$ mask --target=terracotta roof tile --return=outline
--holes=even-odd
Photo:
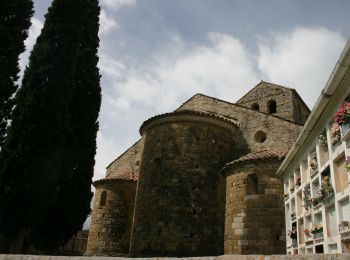
[[[125,173],[117,175],[117,176],[110,177],[106,177],[106,178],[95,181],[94,184],[99,183],[111,181],[118,180],[138,181],[139,177],[139,173],[137,172],[125,172]]]
[[[240,162],[258,160],[265,160],[276,159],[280,160],[286,156],[287,152],[279,151],[275,151],[269,150],[265,149],[267,150],[262,150],[250,153],[241,157],[238,159],[228,163],[223,167],[226,168],[232,165]]]
[[[237,126],[238,124],[237,119],[222,115],[205,111],[193,110],[187,110],[183,109],[185,110],[178,110],[173,112],[157,115],[148,119],[149,120],[144,121],[140,128],[140,133],[142,133],[142,129],[151,122],[158,119],[163,118],[170,116],[186,115],[190,115],[201,116],[211,118],[215,118],[220,120]]]

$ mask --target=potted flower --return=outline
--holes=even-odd
[[[337,124],[341,126],[341,133],[343,134],[349,129],[350,119],[350,102],[346,102],[346,103],[340,106],[338,111],[334,114],[334,120]]]
[[[329,180],[329,178],[328,176],[324,176],[322,179],[321,187],[320,189],[323,194],[322,196],[324,200],[325,199],[326,199],[332,195],[333,195],[334,191],[332,186]]]
[[[288,230],[288,236],[292,239],[292,243],[293,245],[297,244],[297,232],[296,227],[292,227],[292,230]]]
[[[290,192],[293,193],[295,189],[295,188],[294,184],[292,187],[291,185]]]
[[[321,135],[320,133],[318,140],[319,140],[319,144],[322,145],[327,145],[327,138],[325,134],[323,132]]]
[[[318,197],[314,197],[316,198],[311,198],[311,203],[313,207],[316,207],[318,204],[319,206],[320,200]]]
[[[310,236],[310,229],[306,228],[303,229],[305,230],[303,230],[306,235],[309,236]]]
[[[322,237],[323,233],[323,229],[322,225],[313,225],[310,231],[314,236],[314,238]]]
[[[316,197],[312,198],[311,199],[311,203],[313,206],[314,207],[318,206],[323,200],[324,198],[322,190],[322,188],[319,188],[318,192],[317,190],[317,194]]]
[[[350,225],[349,221],[340,221],[342,222],[338,225],[339,231],[341,231],[348,230],[350,226]]]
[[[333,146],[336,146],[341,140],[341,134],[340,127],[337,123],[333,123],[331,130],[331,141]]]
[[[311,172],[313,173],[317,170],[318,166],[317,161],[317,156],[315,152],[311,155],[309,166],[310,164]]]

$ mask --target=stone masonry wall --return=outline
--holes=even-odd
[[[262,82],[237,102],[239,104],[249,108],[254,104],[259,104],[260,111],[265,113],[269,113],[268,104],[269,100],[275,100],[277,105],[277,111],[274,115],[293,121],[295,121],[293,110],[293,103],[292,90],[287,88],[280,87],[273,84],[269,84],[264,82]]]
[[[200,110],[219,114],[237,119],[239,123],[239,126],[251,151],[256,151],[265,149],[269,149],[275,151],[288,151],[294,143],[302,129],[302,126],[294,123],[277,118],[267,114],[261,113],[223,101],[198,94],[182,105],[178,110]],[[258,142],[255,137],[259,131],[266,133],[266,140],[263,142]]]
[[[89,233],[87,248],[87,255],[113,255],[128,254],[130,239],[136,189],[136,182],[124,180],[110,180],[96,185],[95,199],[93,207],[91,223]],[[106,192],[106,204],[101,206],[101,196],[102,192]]]
[[[235,157],[234,152],[235,145],[234,134],[231,130],[207,123],[193,122],[171,122],[148,129],[144,136],[145,140],[135,208],[135,217],[130,249],[131,255],[153,256],[185,256],[218,255],[223,253],[224,221],[224,201],[223,178],[218,173],[220,168]],[[232,126],[233,130],[237,131],[236,127]]]
[[[283,191],[282,182],[275,177],[275,173],[281,162],[278,159],[265,161],[249,161],[236,164],[226,171],[227,176],[226,185],[226,211],[225,234],[225,254],[285,254],[285,234],[284,211],[282,189]],[[258,178],[255,184],[253,174]]]
[[[106,176],[108,178],[114,178],[129,172],[138,172],[141,162],[141,157],[143,146],[143,140],[141,139],[137,142],[124,153],[115,160],[107,167],[107,171]]]
[[[305,108],[305,104],[298,98],[294,95],[293,97],[294,109],[294,118],[295,118],[297,123],[304,124],[307,120],[310,114],[310,111]]]
[[[307,117],[303,116],[306,114],[308,115],[310,112],[306,105],[302,103],[299,96],[295,90],[274,84],[265,82],[261,82],[238,101],[237,103],[246,107],[251,108],[253,104],[258,104],[261,112],[269,113],[269,101],[273,100],[276,101],[277,106],[277,110],[274,115],[296,122],[302,124],[306,122]]]

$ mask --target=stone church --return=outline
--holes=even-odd
[[[141,139],[116,159],[108,166],[105,178],[95,182],[96,191],[86,255],[159,256],[212,256],[226,254],[285,254],[285,222],[282,184],[275,174],[284,157],[295,141],[308,117],[310,110],[294,89],[262,81],[235,103],[228,102],[201,94],[196,94],[172,112],[155,116],[145,121],[140,128]]]

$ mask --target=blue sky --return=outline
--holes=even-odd
[[[101,74],[102,104],[100,115],[100,129],[97,140],[98,145],[94,180],[102,178],[109,163],[140,138],[138,130],[143,121],[154,115],[171,111],[196,93],[201,93],[234,102],[262,80],[288,86],[296,89],[311,109],[327,80],[350,34],[348,14],[350,7],[350,0],[263,0],[101,0],[99,65]],[[34,0],[35,10],[29,37],[26,42],[27,50],[21,57],[21,67],[25,66],[29,53],[44,23],[44,15],[52,0]]]

